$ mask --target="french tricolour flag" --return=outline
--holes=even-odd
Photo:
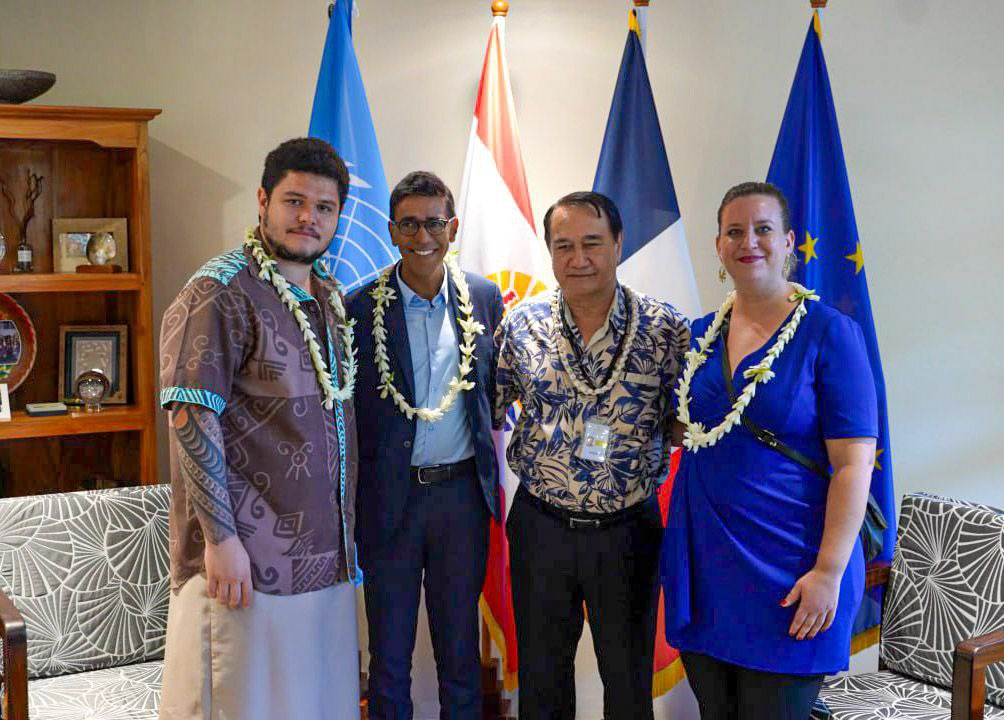
[[[647,71],[636,9],[630,11],[629,29],[594,182],[594,190],[610,197],[620,209],[624,225],[622,260],[618,268],[619,279],[637,291],[669,302],[690,319],[702,314],[695,279],[669,163]],[[655,641],[653,696],[660,696],[672,689],[683,677],[682,663],[676,650],[665,644],[663,604],[660,596],[659,619]],[[660,488],[659,497],[665,519],[673,477],[680,457],[677,450],[668,479]]]
[[[647,71],[636,13],[631,10],[629,29],[597,169],[593,189],[613,199],[624,219],[624,245],[618,273],[620,279],[637,291],[670,302],[687,317],[694,318],[701,314],[698,292],[665,146]]]

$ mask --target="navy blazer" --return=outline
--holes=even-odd
[[[378,390],[379,378],[374,357],[373,316],[374,300],[369,294],[376,280],[351,293],[346,302],[348,315],[356,320],[355,335],[359,365],[354,394],[358,442],[359,470],[357,497],[357,541],[363,550],[377,546],[391,536],[403,519],[409,487],[412,450],[416,429],[416,419],[408,420],[389,397],[382,399]],[[499,469],[491,433],[497,358],[493,337],[502,317],[504,305],[498,286],[483,277],[465,272],[475,318],[486,330],[475,339],[474,389],[462,392],[458,402],[465,402],[474,448],[477,473],[489,511],[497,521],[501,521],[498,486]],[[415,405],[412,361],[396,266],[387,284],[398,294],[385,313],[388,355],[396,386],[411,406]],[[451,277],[448,311],[454,319],[457,338],[462,337],[462,331],[456,323],[458,312],[456,287]]]

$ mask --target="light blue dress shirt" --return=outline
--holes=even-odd
[[[414,378],[415,407],[437,408],[452,379],[457,376],[459,364],[459,347],[454,320],[450,313],[448,273],[444,273],[443,285],[431,302],[417,295],[404,281],[398,268],[397,273],[404,309]],[[448,412],[437,422],[431,423],[417,418],[411,461],[412,466],[424,466],[459,462],[475,454],[462,391]]]

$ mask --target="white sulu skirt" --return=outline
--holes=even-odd
[[[255,593],[249,608],[229,609],[206,596],[206,578],[196,574],[170,599],[160,720],[273,720],[280,718],[359,720],[359,669],[355,587],[349,582],[305,594],[282,596]]]

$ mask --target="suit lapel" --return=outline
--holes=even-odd
[[[415,402],[414,393],[413,367],[412,363],[402,294],[397,275],[397,266],[390,276],[390,285],[395,290],[396,296],[385,312],[385,327],[387,331],[387,339],[386,343],[392,360],[396,360],[398,372],[395,373],[395,384],[403,393],[408,403],[413,406]]]

